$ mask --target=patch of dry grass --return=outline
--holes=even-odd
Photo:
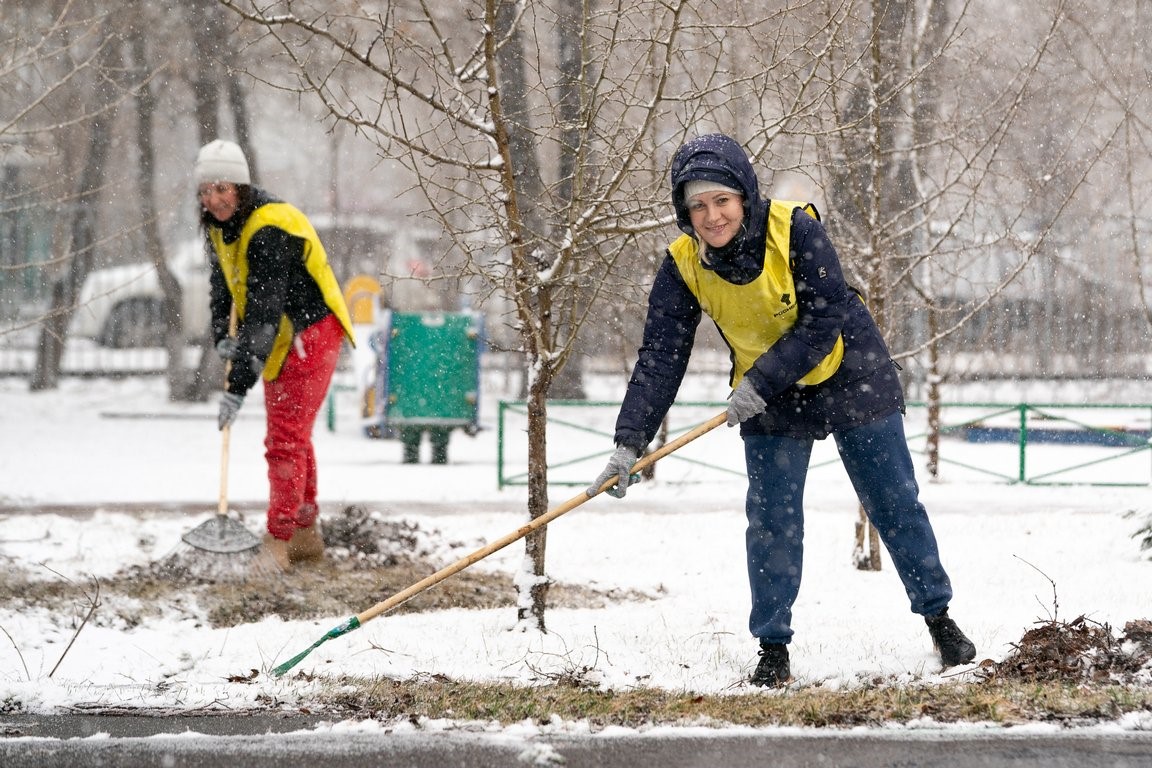
[[[546,684],[534,686],[464,682],[436,676],[405,680],[350,678],[333,679],[317,703],[343,716],[389,720],[401,717],[447,718],[514,723],[527,720],[545,723],[554,717],[588,722],[592,727],[702,724],[836,728],[905,724],[926,718],[939,723],[973,722],[1012,725],[1034,722],[1081,725],[1114,720],[1128,713],[1152,711],[1152,621],[1129,621],[1118,637],[1107,627],[1079,618],[1069,622],[1046,620],[1025,633],[1006,660],[984,663],[975,682],[915,685],[877,680],[872,685],[848,690],[830,690],[814,685],[769,692],[753,690],[744,693],[706,695],[641,688],[624,691],[602,690],[587,680],[581,670],[549,678]]]
[[[606,691],[555,684],[538,687],[469,683],[431,677],[404,681],[339,678],[317,704],[342,716],[386,720],[403,717],[447,718],[512,723],[526,721],[545,723],[556,715],[566,720],[587,721],[592,727],[668,725],[740,725],[752,727],[781,726],[843,728],[911,722],[925,718],[942,723],[977,722],[1012,725],[1034,722],[1081,724],[1114,719],[1127,712],[1152,711],[1152,689],[1115,685],[1084,686],[1065,682],[1022,683],[1005,682],[910,686],[905,685],[834,691],[811,687],[770,694],[760,692],[715,696],[647,689]]]

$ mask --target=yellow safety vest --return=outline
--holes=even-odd
[[[326,304],[338,319],[349,342],[355,345],[350,316],[339,284],[329,264],[325,250],[314,228],[303,213],[288,203],[277,202],[262,205],[253,212],[245,223],[238,239],[231,243],[224,243],[222,230],[217,227],[209,227],[210,238],[223,271],[240,319],[244,318],[246,309],[248,265],[247,253],[250,240],[257,231],[266,226],[274,226],[304,240],[304,261],[305,267],[320,289]],[[268,381],[276,379],[291,348],[294,330],[286,315],[282,314],[277,335],[263,371],[263,378]]]
[[[735,356],[730,385],[735,388],[758,357],[779,340],[797,322],[798,308],[789,252],[792,213],[797,207],[818,219],[815,208],[807,203],[771,200],[769,210],[764,266],[759,276],[748,284],[736,286],[700,264],[698,242],[688,234],[682,235],[669,246],[669,250],[687,286],[708,316],[715,322]],[[798,380],[805,385],[819,384],[834,374],[843,359],[844,345],[842,336],[837,338],[833,350],[809,372]]]

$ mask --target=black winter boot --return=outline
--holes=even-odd
[[[754,685],[762,687],[781,687],[787,684],[790,678],[790,671],[789,654],[787,646],[783,644],[770,644],[762,643],[759,653],[760,659],[756,669],[749,680]]]
[[[948,615],[947,609],[935,616],[926,616],[925,619],[936,650],[940,655],[944,668],[970,663],[976,656],[976,647]]]

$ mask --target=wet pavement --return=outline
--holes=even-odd
[[[892,766],[926,768],[1069,768],[1146,768],[1152,764],[1152,732],[1131,732],[1112,729],[1054,729],[1046,734],[1032,727],[890,730],[660,728],[645,732],[617,729],[597,734],[542,734],[533,729],[471,729],[466,726],[444,730],[350,721],[335,723],[319,715],[262,712],[258,713],[138,715],[0,715],[0,763],[4,768],[97,766],[187,768],[229,767],[254,768],[321,763],[327,768],[364,768],[368,766],[402,766],[424,768],[530,766],[666,768],[761,767]]]

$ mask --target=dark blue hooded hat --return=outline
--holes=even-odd
[[[684,185],[690,181],[701,180],[715,182],[739,191],[743,194],[744,226],[742,234],[729,246],[711,252],[744,274],[739,276],[736,282],[744,282],[748,271],[758,274],[762,267],[765,230],[766,202],[761,200],[758,181],[751,163],[741,146],[732,138],[723,134],[707,134],[688,141],[679,148],[673,158],[670,170],[672,200],[679,228],[685,233],[695,236],[684,196]],[[716,264],[718,271],[726,271],[721,264]]]
[[[684,183],[697,180],[716,182],[741,192],[744,198],[745,219],[749,218],[750,213],[760,199],[758,181],[751,164],[741,146],[733,139],[723,134],[707,134],[688,141],[679,148],[673,158],[670,173],[672,200],[679,228],[687,234],[694,235],[683,191]]]

